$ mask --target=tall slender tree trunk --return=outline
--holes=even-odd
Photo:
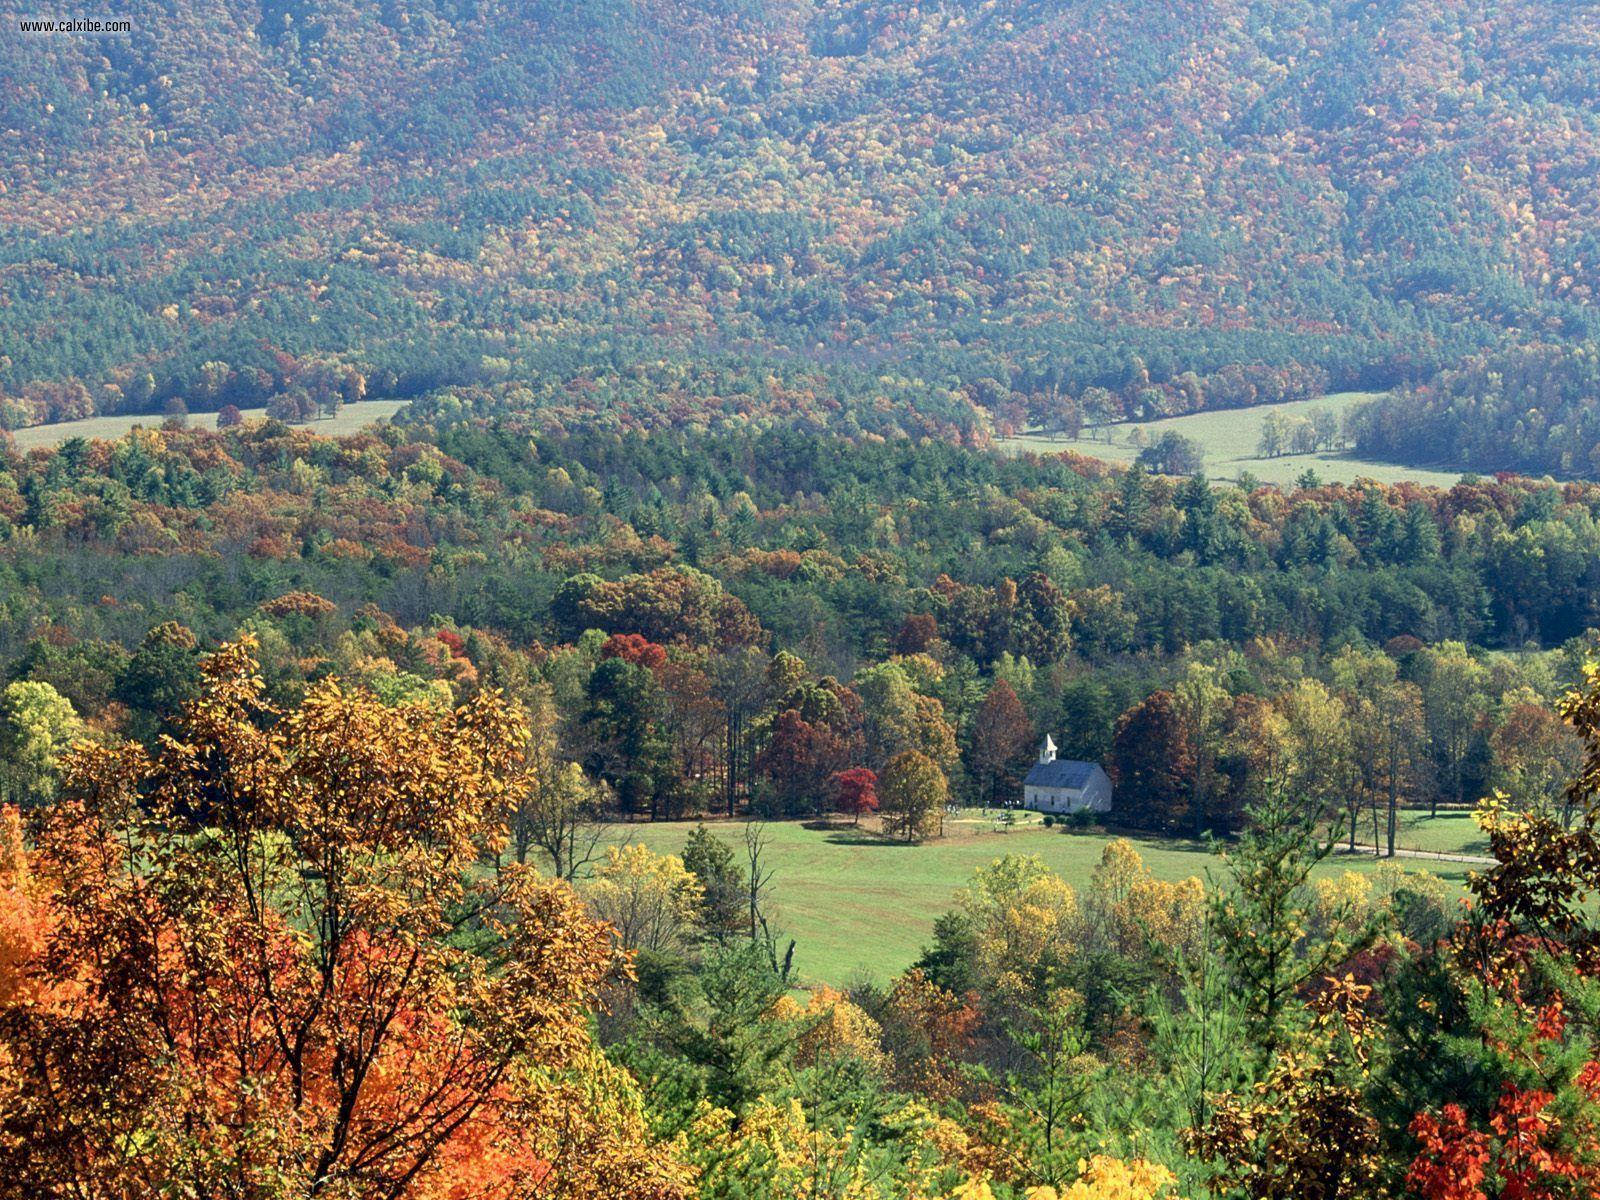
[[[739,773],[738,757],[739,753],[741,716],[736,709],[730,708],[728,713],[727,726],[725,764],[725,784],[727,815],[731,818],[735,815]]]

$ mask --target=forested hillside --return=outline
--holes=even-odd
[[[726,0],[498,4],[432,0],[127,4],[131,38],[0,38],[0,425],[115,411],[273,403],[289,418],[360,395],[442,396],[445,406],[527,409],[614,426],[804,420],[841,430],[983,438],[997,426],[1174,412],[1420,380],[1475,353],[1594,335],[1600,216],[1595,204],[1600,11],[1551,0],[1365,3],[1028,0],[910,4]]]
[[[1360,452],[1379,458],[1459,467],[1493,461],[1502,469],[1580,479],[1600,476],[1600,346],[1590,343],[1567,346],[1534,346],[1487,357],[1476,356],[1426,384],[1403,390],[1364,408],[1351,424]]]
[[[1600,4],[1543,0],[127,0],[128,36],[29,33],[0,0],[0,927],[0,1200],[1589,1200],[1600,1195],[1600,231]],[[1361,454],[1461,468],[1451,487],[1328,478],[1305,461],[1352,441]],[[1096,802],[1038,803],[1048,736]],[[1218,453],[1171,426],[1223,426],[1234,482],[1207,479]],[[1126,466],[1059,450],[1063,440],[1136,453]],[[303,426],[362,398],[341,438]],[[1296,484],[1266,487],[1247,467],[1254,448]]]
[[[19,687],[49,686],[23,706],[67,721],[39,745],[63,745],[80,717],[105,734],[152,736],[191,689],[198,648],[248,633],[260,639],[268,677],[284,697],[331,673],[372,686],[382,697],[463,700],[484,686],[552,688],[569,753],[614,788],[624,813],[662,817],[714,808],[799,816],[829,804],[837,771],[883,770],[902,749],[926,751],[958,798],[1005,799],[1045,730],[1072,756],[1104,760],[1131,782],[1120,820],[1155,830],[1232,828],[1255,782],[1250,745],[1316,711],[1365,748],[1403,729],[1408,765],[1339,793],[1351,821],[1401,797],[1432,806],[1471,800],[1491,785],[1554,796],[1561,754],[1546,705],[1577,673],[1600,613],[1600,487],[1478,482],[1449,489],[1332,485],[1289,492],[1183,483],[1068,457],[1039,458],[910,441],[859,444],[793,431],[707,435],[537,434],[512,422],[458,422],[442,429],[398,426],[338,441],[262,422],[219,433],[168,429],[0,459],[0,670]],[[28,743],[30,723],[14,713],[0,721],[0,748]]]

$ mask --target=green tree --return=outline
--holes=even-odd
[[[1001,1140],[1009,1160],[1005,1172],[1023,1186],[1059,1188],[1078,1175],[1084,1148],[1084,1111],[1091,1087],[1093,1060],[1084,1059],[1088,1041],[1077,1019],[1078,998],[1070,992],[1049,992],[1027,1008],[1022,1020],[1009,1030],[1017,1066],[988,1081],[995,1085],[1009,1137]]]
[[[932,759],[916,750],[906,750],[888,762],[878,781],[878,795],[885,831],[911,842],[939,833],[942,829],[944,812],[948,799],[948,783],[943,772]]]
[[[1266,458],[1278,457],[1286,452],[1289,440],[1289,421],[1281,412],[1271,411],[1262,419],[1257,450],[1258,456]]]
[[[1419,679],[1427,721],[1427,727],[1444,785],[1452,802],[1459,804],[1465,801],[1465,766],[1486,707],[1483,691],[1487,672],[1462,642],[1446,642],[1423,652]],[[1437,791],[1432,808],[1437,816]]]
[[[1347,803],[1348,797],[1357,790],[1350,723],[1344,702],[1317,679],[1301,679],[1278,698],[1278,708],[1285,718],[1288,744],[1287,777],[1293,793],[1322,819],[1331,816]]]
[[[737,1114],[782,1079],[797,1033],[791,1023],[772,1019],[773,1006],[787,992],[788,980],[773,968],[763,948],[755,942],[738,942],[712,949],[695,983],[700,996],[693,1009],[681,1010],[673,1039],[680,1054],[702,1073],[707,1097]]]
[[[10,683],[0,694],[0,801],[12,801],[26,807],[46,802],[56,793],[58,759],[83,733],[83,727],[71,703],[47,682],[24,680]]]
[[[1190,805],[1194,831],[1198,836],[1210,826],[1214,802],[1217,797],[1219,780],[1217,766],[1233,698],[1221,681],[1221,672],[1214,666],[1195,662],[1189,664],[1185,676],[1174,685],[1172,691],[1176,713],[1189,731],[1194,757],[1193,785]]]
[[[183,705],[198,696],[200,688],[199,651],[194,634],[181,623],[169,621],[150,629],[120,674],[114,688],[114,698],[131,709],[130,730],[141,740],[149,742],[159,733],[172,731]]]
[[[1349,807],[1350,843],[1353,847],[1360,807],[1370,808],[1374,850],[1386,843],[1388,856],[1395,854],[1399,805],[1421,793],[1426,764],[1425,727],[1421,693],[1415,684],[1398,681],[1395,663],[1384,653],[1348,648],[1333,663],[1334,683],[1344,696],[1351,723],[1352,760],[1359,797],[1352,795]]]
[[[587,705],[581,722],[590,739],[589,759],[593,770],[616,789],[623,812],[632,815],[646,808],[652,819],[656,818],[672,782],[670,745],[666,736],[662,690],[649,669],[621,658],[602,659],[591,675],[587,690]]]
[[[896,663],[885,663],[865,669],[857,674],[853,686],[862,699],[866,745],[870,766],[881,767],[898,754],[916,747],[917,704],[916,694],[904,669]]]
[[[696,876],[702,888],[699,921],[706,936],[719,941],[744,931],[747,925],[745,909],[748,899],[744,872],[736,861],[733,848],[701,824],[697,824],[686,840],[682,857],[685,867]]]
[[[1250,1044],[1261,1064],[1271,1062],[1292,1023],[1296,998],[1307,983],[1321,978],[1351,951],[1351,942],[1335,935],[1319,941],[1310,937],[1315,900],[1307,885],[1315,868],[1330,854],[1333,842],[1322,837],[1317,813],[1291,795],[1281,781],[1268,781],[1260,798],[1247,809],[1247,825],[1236,844],[1224,854],[1226,878],[1214,892],[1212,918],[1220,950],[1243,1007]],[[1350,925],[1349,912],[1323,913],[1323,928],[1342,930]]]
[[[1208,911],[1194,952],[1176,955],[1177,1000],[1174,1005],[1165,994],[1155,990],[1148,997],[1146,1012],[1151,1028],[1150,1046],[1153,1063],[1165,1073],[1160,1083],[1170,1085],[1172,1092],[1163,1091],[1158,1100],[1164,1109],[1175,1092],[1190,1128],[1202,1128],[1210,1122],[1212,1100],[1219,1093],[1237,1088],[1248,1081],[1252,1064],[1249,1056],[1238,1052],[1245,1041],[1243,1010],[1217,949],[1214,923]]]

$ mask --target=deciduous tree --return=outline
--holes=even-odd
[[[879,805],[876,774],[866,767],[855,767],[838,773],[833,777],[834,801],[839,810],[851,814],[853,821],[858,824],[861,816],[877,811]]]
[[[70,702],[48,683],[25,680],[9,683],[0,694],[0,801],[8,800],[23,805],[36,805],[49,799],[55,792],[58,763],[72,742],[83,735],[84,729]]]
[[[1195,756],[1191,731],[1176,700],[1170,691],[1156,691],[1117,720],[1108,767],[1116,787],[1123,818],[1136,827],[1165,831],[1181,828],[1187,816],[1195,779]]]
[[[704,897],[703,885],[678,856],[660,855],[641,845],[607,846],[605,860],[595,871],[593,880],[583,891],[595,915],[615,929],[624,947],[659,954],[684,950]]]
[[[1034,730],[1016,693],[1005,680],[996,680],[973,718],[970,745],[972,774],[981,804],[990,805],[1018,794],[1021,772],[1033,748]]]
[[[890,761],[879,778],[878,794],[885,830],[910,842],[937,834],[942,829],[944,810],[948,800],[948,785],[944,774],[932,759],[916,750],[906,750]]]
[[[493,693],[452,712],[418,704],[387,708],[368,693],[323,681],[290,711],[272,708],[246,643],[224,648],[204,662],[202,687],[159,748],[82,746],[64,764],[62,798],[47,811],[30,865],[46,915],[42,948],[25,956],[0,994],[0,1049],[12,1101],[0,1111],[0,1178],[33,1181],[42,1194],[124,1197],[167,1194],[442,1197],[466,1193],[509,1198],[532,1178],[553,1194],[679,1197],[687,1193],[686,1173],[649,1145],[636,1099],[592,1051],[583,1014],[617,957],[611,932],[588,919],[567,887],[517,867],[485,871],[505,842],[500,814],[523,729]]]

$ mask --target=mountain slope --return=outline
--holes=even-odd
[[[554,418],[646,423],[806,417],[839,427],[984,435],[991,424],[1191,410],[1419,379],[1474,352],[1600,333],[1592,304],[1600,279],[1599,124],[1600,8],[1544,0],[1343,4],[1104,0],[900,4],[741,0],[601,0],[595,3],[130,3],[131,38],[13,35],[0,38],[0,220],[17,232],[0,251],[0,423],[120,409],[260,403],[354,367],[371,395],[449,392],[448,404],[540,407]]]

